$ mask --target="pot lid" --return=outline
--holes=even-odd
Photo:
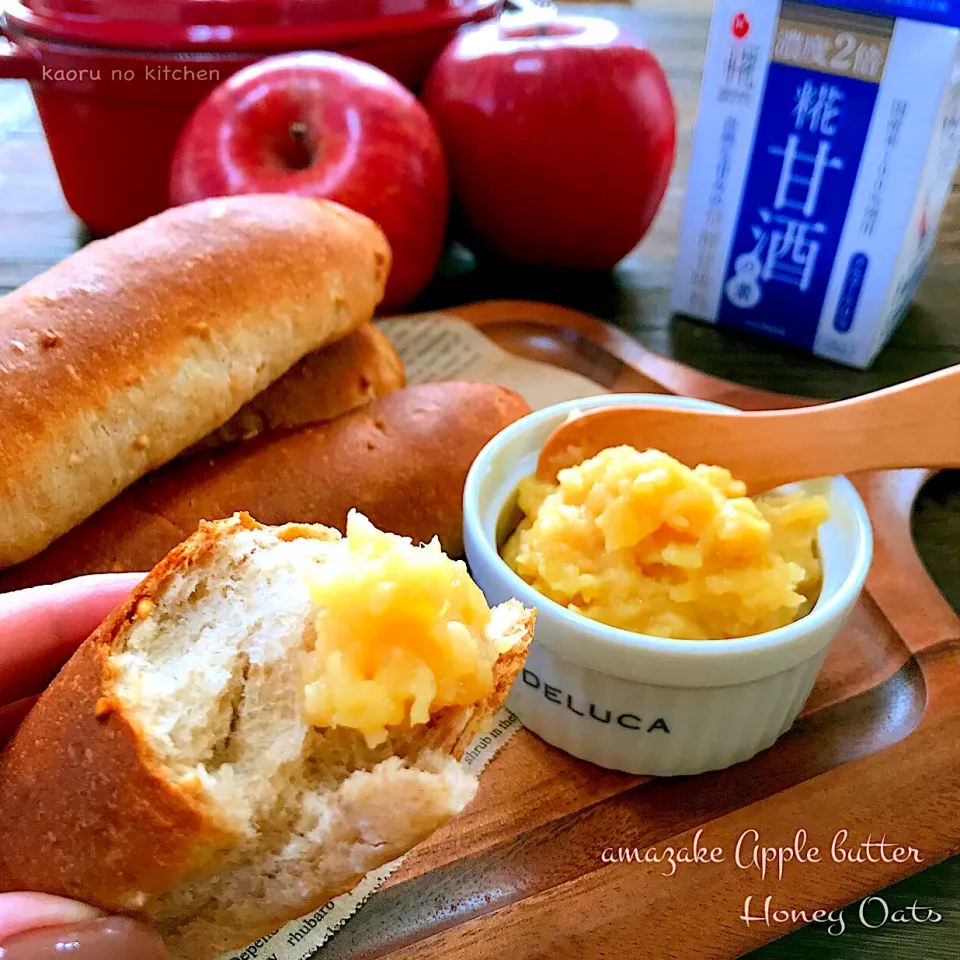
[[[6,24],[15,30],[56,41],[119,48],[193,52],[237,50],[303,49],[338,42],[361,41],[465,22],[495,8],[501,0],[0,0]]]

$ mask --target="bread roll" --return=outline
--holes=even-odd
[[[148,570],[204,519],[220,519],[243,509],[273,525],[301,520],[343,529],[349,509],[356,508],[380,528],[425,542],[437,535],[449,555],[462,556],[462,495],[467,472],[482,447],[501,430],[530,411],[524,400],[512,391],[489,384],[451,382],[414,386],[391,394],[327,424],[306,427],[280,435],[266,435],[173,463],[145,478],[29,562],[0,573],[0,592],[97,572]]]
[[[498,607],[476,642],[493,667],[493,689],[476,700],[431,711],[426,722],[387,727],[386,740],[374,746],[351,726],[312,727],[304,718],[303,658],[314,645],[317,610],[303,573],[323,562],[341,564],[343,554],[331,555],[336,533],[320,527],[265,528],[243,515],[207,525],[172,552],[81,647],[52,684],[0,756],[0,837],[0,892],[27,889],[80,899],[106,910],[151,918],[165,937],[173,960],[210,960],[272,931],[350,888],[364,874],[409,849],[470,802],[476,782],[457,762],[478,729],[503,700],[526,655],[535,617],[515,600]]]
[[[288,196],[264,195],[211,200],[173,209],[107,239],[95,242],[0,300],[0,569],[31,556],[101,507],[139,477],[166,462],[215,429],[306,354],[340,338],[370,318],[383,293],[391,258],[383,235],[371,221],[336,204]]]
[[[402,362],[386,335],[370,324],[366,324],[342,339],[306,356],[278,380],[242,407],[231,420],[196,444],[188,453],[209,449],[242,439],[250,439],[263,433],[331,420],[404,386],[405,378]]]

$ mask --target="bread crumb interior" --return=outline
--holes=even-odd
[[[329,562],[333,537],[282,539],[269,530],[242,530],[217,542],[212,560],[183,569],[168,583],[149,615],[134,624],[111,659],[115,672],[115,693],[126,714],[141,725],[145,739],[166,776],[194,795],[238,839],[223,849],[211,849],[209,859],[219,866],[148,905],[174,957],[190,957],[196,941],[223,951],[237,947],[229,931],[258,925],[267,933],[299,903],[303,912],[318,906],[317,891],[341,892],[344,878],[356,878],[409,848],[469,803],[477,784],[448,753],[449,746],[411,730],[398,730],[372,748],[358,730],[312,728],[303,717],[303,663],[317,614],[302,574],[305,565]]]

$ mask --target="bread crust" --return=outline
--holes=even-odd
[[[246,510],[270,525],[299,521],[324,524],[343,531],[349,509],[357,508],[378,527],[424,542],[437,535],[448,555],[462,556],[462,493],[468,469],[481,449],[495,434],[530,411],[525,401],[511,390],[488,384],[454,382],[413,386],[391,394],[327,424],[306,427],[284,434],[263,436],[171,464],[138,483],[34,559],[0,574],[0,592],[90,573],[146,570],[201,522]]]
[[[138,915],[153,897],[171,888],[236,839],[235,834],[195,797],[169,782],[152,759],[135,722],[126,717],[113,698],[108,655],[126,627],[137,620],[139,603],[158,599],[172,574],[202,561],[218,539],[230,534],[230,525],[208,525],[167,555],[77,651],[51,684],[0,755],[0,834],[3,838],[3,854],[0,858],[0,891],[29,890],[84,900],[110,911]]]
[[[28,889],[82,900],[106,910],[150,917],[153,899],[184,882],[215,870],[217,855],[238,839],[197,796],[167,781],[138,726],[115,697],[108,657],[124,641],[126,630],[150,604],[158,602],[172,576],[209,559],[219,541],[241,530],[265,528],[244,513],[227,520],[202,524],[196,533],[170,553],[82,645],[35,707],[0,756],[0,835],[5,839],[0,864],[0,892]],[[459,758],[476,731],[501,704],[522,665],[533,634],[535,611],[518,615],[510,649],[494,664],[495,686],[489,696],[477,704],[440,710],[427,724],[390,736],[396,754],[435,748]],[[335,888],[312,891],[272,923],[271,930],[350,888],[360,877],[348,876]],[[304,536],[328,538],[331,531],[297,524],[274,533],[289,538]],[[239,932],[239,945],[264,933],[271,929],[252,929]]]
[[[213,449],[238,440],[248,440],[267,432],[294,428],[311,423],[327,422],[404,387],[405,377],[402,361],[387,336],[371,324],[365,324],[345,337],[303,358],[283,376],[246,404],[228,422],[195,445],[187,453]]]
[[[383,293],[390,262],[389,246],[371,220],[333,203],[277,194],[209,200],[172,209],[107,239],[93,243],[0,300],[0,569],[33,555],[95,511],[140,476],[166,462],[216,428],[306,354],[340,338],[370,318]]]

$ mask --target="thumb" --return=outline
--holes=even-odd
[[[0,960],[55,960],[67,953],[76,960],[165,960],[166,956],[162,941],[156,932],[125,917],[111,917],[88,905],[44,894],[28,893],[0,894]]]
[[[40,893],[9,893],[0,895],[0,944],[4,943],[7,939],[24,931],[57,925],[68,925],[95,920],[104,916],[102,911],[82,903],[75,901]]]

